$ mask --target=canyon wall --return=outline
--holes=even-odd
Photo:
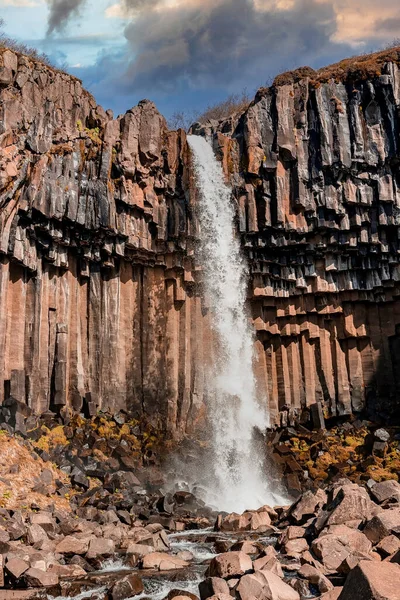
[[[201,292],[201,272],[194,258],[198,231],[195,190],[185,133],[170,131],[152,103],[145,101],[118,118],[100,108],[77,79],[7,50],[0,53],[0,403],[10,395],[37,412],[126,410],[177,437],[204,420],[207,381],[206,364],[212,357],[212,336]],[[211,135],[237,200],[239,228],[251,271],[249,298],[256,331],[256,368],[260,400],[269,404],[273,421],[285,424],[303,416],[309,406],[321,401],[327,415],[348,414],[367,408],[371,415],[398,414],[400,386],[399,226],[400,222],[399,121],[400,92],[399,53],[393,50],[389,56],[372,60],[373,73],[356,73],[353,78],[316,74],[307,68],[279,79],[271,89],[261,90],[246,111],[223,122],[195,126],[195,132]]]
[[[219,154],[234,190],[238,206],[239,226],[251,271],[250,297],[257,336],[258,372],[273,414],[280,423],[292,422],[312,403],[321,402],[327,416],[344,415],[365,410],[373,417],[400,416],[400,264],[400,171],[399,122],[400,94],[399,49],[349,60],[317,72],[304,68],[278,77],[270,89],[261,89],[246,112],[217,124],[195,125],[195,132],[213,136],[215,149]]]

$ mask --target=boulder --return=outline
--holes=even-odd
[[[385,510],[381,512],[368,521],[364,529],[364,533],[373,544],[377,544],[384,538],[390,535],[393,531],[395,529],[400,527],[400,508],[395,508]]]
[[[129,555],[134,555],[137,559],[141,559],[145,556],[149,554],[154,553],[155,550],[153,546],[146,545],[142,544],[130,543],[129,544],[126,550],[126,554]]]
[[[28,543],[32,545],[39,544],[44,541],[48,539],[47,533],[39,524],[34,524],[27,527],[27,539]]]
[[[315,540],[311,543],[311,548],[318,559],[320,559],[327,573],[335,573],[341,564],[348,556],[354,552],[361,552],[367,554],[371,551],[372,546],[367,537],[360,531],[351,529],[343,525],[339,526],[332,526],[325,531]]]
[[[50,513],[42,511],[44,512],[34,513],[30,516],[30,521],[32,525],[39,525],[42,529],[48,533],[54,533],[56,529],[56,524]]]
[[[8,574],[14,579],[18,579],[28,570],[30,566],[28,562],[19,558],[12,558],[6,562],[5,568]]]
[[[387,562],[362,561],[349,573],[342,591],[339,596],[339,600],[399,600],[400,596],[400,566]]]
[[[154,552],[149,554],[148,554],[143,557],[142,565],[143,569],[157,569],[161,571],[168,570],[172,570],[187,567],[190,563],[174,556],[167,555],[166,553],[160,552]]]
[[[333,509],[326,522],[327,526],[342,524],[354,520],[369,520],[379,509],[376,505],[370,498],[366,490],[355,484],[349,484],[340,488],[336,493],[333,505]]]
[[[324,593],[329,591],[333,589],[333,584],[316,568],[308,564],[304,564],[298,571],[298,575],[317,587],[320,593]]]
[[[258,572],[258,571],[253,574],[249,574],[242,576],[236,589],[236,593],[240,600],[300,600],[300,594],[274,574],[268,571]]]
[[[284,552],[290,556],[295,557],[301,554],[309,548],[308,543],[304,538],[295,539],[288,541],[284,546]]]
[[[78,578],[86,575],[86,572],[81,566],[72,564],[65,565],[57,564],[53,564],[49,566],[48,571],[57,575],[61,578]]]
[[[230,591],[227,583],[224,579],[217,577],[210,577],[202,581],[199,585],[199,591],[201,600],[206,600],[211,597],[217,594],[224,594],[229,596]]]
[[[109,593],[111,600],[125,600],[140,594],[144,591],[143,583],[141,577],[135,573],[131,573],[116,582],[111,589]]]
[[[105,558],[113,556],[115,552],[115,544],[113,540],[102,538],[92,538],[90,541],[88,551],[86,557],[88,560],[95,559],[100,557]]]
[[[58,585],[59,581],[58,575],[49,571],[45,571],[40,569],[34,568],[29,568],[24,574],[24,579],[28,587],[52,587]]]
[[[252,571],[253,567],[251,559],[248,555],[241,551],[235,552],[235,551],[218,555],[211,560],[209,567],[206,574],[211,577],[220,577],[226,579],[241,576]]]
[[[386,501],[393,500],[400,503],[400,484],[395,480],[388,480],[382,482],[376,483],[372,487],[370,491],[374,499],[380,504]]]
[[[291,517],[299,524],[310,517],[315,516],[319,511],[327,502],[327,495],[322,489],[318,489],[316,493],[309,491],[305,492],[293,506],[291,510]]]
[[[56,553],[60,554],[73,555],[82,555],[86,554],[89,548],[90,538],[79,538],[72,535],[67,536],[58,543],[56,547]]]
[[[255,571],[262,571],[267,570],[272,572],[283,579],[284,576],[281,564],[276,556],[265,556],[261,557],[253,562],[253,567]]]
[[[384,557],[391,555],[397,552],[400,548],[400,540],[396,535],[391,535],[384,538],[380,541],[376,547],[376,550]]]

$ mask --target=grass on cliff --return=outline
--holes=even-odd
[[[396,39],[384,48],[376,52],[358,55],[344,59],[331,65],[315,70],[309,67],[301,67],[297,69],[283,73],[274,78],[273,85],[275,87],[295,83],[308,76],[315,87],[332,79],[339,82],[363,81],[377,77],[382,74],[382,67],[388,62],[400,63],[400,39]]]

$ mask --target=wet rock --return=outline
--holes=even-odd
[[[125,600],[140,594],[144,591],[144,588],[142,580],[140,576],[134,573],[126,576],[116,582],[111,589],[109,593],[112,600]]]
[[[240,576],[252,571],[253,567],[251,559],[246,553],[238,551],[240,552],[229,552],[216,556],[211,561],[206,574],[210,577],[218,577],[226,579]]]
[[[192,600],[198,600],[198,596],[195,594],[191,593],[187,591],[176,589],[178,590],[171,590],[168,594],[165,600],[175,600],[179,599]]]
[[[361,561],[349,574],[338,600],[399,600],[399,587],[400,567],[391,563],[368,561]]]
[[[223,578],[217,577],[210,577],[203,581],[199,585],[199,591],[201,600],[206,600],[211,597],[217,594],[224,594],[229,596],[230,591],[227,582]]]
[[[261,533],[266,533],[275,531],[271,524],[271,518],[269,512],[263,508],[258,511],[248,511],[240,515],[236,513],[232,513],[225,516],[219,515],[215,527],[215,531],[255,531]]]
[[[174,556],[171,556],[165,553],[159,552],[155,552],[145,555],[143,558],[142,565],[143,569],[157,569],[161,571],[172,570],[187,567],[190,563]]]

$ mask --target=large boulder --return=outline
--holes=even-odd
[[[311,546],[312,550],[318,559],[320,559],[327,573],[333,574],[337,572],[339,567],[348,556],[355,552],[360,552],[367,555],[372,549],[371,541],[361,532],[342,525],[330,527],[320,535],[317,539],[313,541]]]
[[[183,568],[189,566],[190,563],[186,561],[162,552],[154,552],[149,554],[148,554],[143,557],[142,565],[143,569],[157,569],[161,571],[165,571]]]
[[[381,482],[375,483],[370,490],[373,497],[378,503],[382,503],[388,501],[393,501],[400,502],[400,484],[395,480],[388,480]]]
[[[400,600],[400,566],[387,562],[361,561],[349,574],[338,600]]]
[[[234,577],[239,577],[252,571],[253,567],[251,558],[243,552],[239,551],[237,552],[228,552],[217,556],[212,559],[208,568],[207,575],[211,577],[220,577],[226,579]]]
[[[92,538],[89,544],[89,548],[86,557],[88,559],[105,558],[113,556],[115,552],[115,544],[113,540],[102,538]]]
[[[143,583],[141,577],[135,573],[131,573],[116,582],[111,589],[109,593],[111,600],[125,600],[140,594],[144,591]]]
[[[274,531],[271,521],[271,510],[264,507],[256,511],[247,511],[242,514],[232,513],[225,516],[219,515],[214,528],[218,531],[255,531],[261,533],[266,533]]]
[[[327,520],[326,525],[337,525],[352,521],[364,521],[369,519],[380,510],[370,498],[366,490],[355,484],[348,484],[340,488],[336,493],[335,498],[330,508],[332,511]]]
[[[310,583],[317,587],[320,593],[324,593],[329,591],[333,589],[333,585],[325,575],[321,573],[318,569],[309,564],[305,564],[298,570],[298,575],[306,580]]]
[[[224,579],[217,577],[210,577],[202,581],[199,585],[199,591],[201,600],[206,600],[211,597],[217,594],[225,594],[229,596],[230,591],[227,583]]]
[[[300,523],[317,514],[322,507],[327,503],[327,495],[322,489],[318,489],[316,493],[309,491],[305,492],[293,506],[291,510],[291,516],[295,521],[296,523]]]
[[[301,600],[298,592],[284,582],[276,575],[267,571],[258,571],[253,574],[244,575],[241,579],[236,589],[236,593],[240,600]]]
[[[37,568],[29,568],[24,574],[24,579],[28,587],[52,587],[58,585],[59,581],[58,575],[49,571],[45,571]]]
[[[364,529],[364,533],[373,544],[377,544],[384,538],[390,535],[395,530],[400,527],[400,508],[395,508],[384,510],[367,522],[367,523]]]
[[[56,549],[56,553],[60,554],[73,555],[82,555],[86,554],[89,548],[89,545],[91,538],[87,537],[79,538],[72,535],[68,535],[57,544]]]

